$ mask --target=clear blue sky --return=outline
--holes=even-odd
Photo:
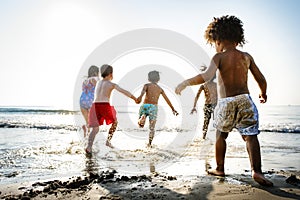
[[[273,0],[225,1],[221,0],[209,1],[166,1],[162,0],[146,1],[115,0],[99,1],[84,0],[80,1],[66,0],[47,0],[41,1],[35,0],[1,0],[0,5],[0,89],[1,93],[0,106],[7,106],[13,105],[22,106],[39,106],[72,107],[74,86],[78,73],[84,61],[95,48],[108,39],[123,32],[141,28],[160,28],[172,30],[187,36],[196,42],[206,50],[209,56],[214,55],[214,49],[207,45],[203,37],[204,31],[214,16],[218,17],[224,15],[237,15],[244,23],[245,35],[247,42],[241,50],[251,53],[257,64],[268,80],[268,103],[276,105],[300,104],[300,95],[297,88],[300,84],[300,65],[299,54],[296,50],[300,45],[299,11],[300,7],[300,1],[294,0]],[[257,93],[257,86],[250,86],[252,95],[256,97]]]

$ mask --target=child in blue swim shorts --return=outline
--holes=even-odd
[[[179,115],[175,109],[162,88],[157,84],[160,79],[159,72],[157,71],[152,71],[148,73],[148,79],[150,83],[145,84],[142,90],[140,95],[137,99],[136,103],[140,103],[145,93],[146,95],[143,104],[140,108],[139,113],[139,118],[138,125],[142,128],[143,128],[147,117],[149,117],[149,130],[150,128],[149,137],[149,141],[147,145],[149,147],[151,147],[155,132],[155,124],[156,124],[158,108],[157,105],[160,95],[162,95],[165,100],[172,110],[172,111],[175,116]]]

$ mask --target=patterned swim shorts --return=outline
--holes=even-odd
[[[139,119],[142,115],[149,116],[149,120],[155,120],[157,119],[157,115],[158,109],[157,105],[151,104],[145,104],[141,105],[139,112]]]
[[[214,127],[218,130],[224,132],[230,132],[234,127],[239,131],[241,135],[256,135],[260,133],[258,129],[259,125],[258,116],[258,111],[249,94],[243,94],[232,97],[222,98],[218,100],[217,106],[215,110],[215,116]]]

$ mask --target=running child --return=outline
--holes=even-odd
[[[92,146],[96,135],[99,131],[99,126],[103,125],[105,120],[107,125],[112,124],[109,130],[107,139],[106,146],[113,148],[112,143],[111,145],[111,140],[116,129],[118,123],[116,115],[116,111],[113,106],[110,105],[110,99],[111,93],[114,89],[122,93],[135,101],[137,100],[131,93],[123,89],[119,86],[111,81],[113,78],[113,67],[109,65],[105,64],[100,68],[102,80],[97,82],[95,93],[95,98],[89,113],[89,125],[92,129],[88,139],[88,144],[86,148],[86,153],[89,154],[92,152]]]
[[[157,71],[152,71],[148,73],[148,79],[150,83],[145,84],[142,90],[140,95],[137,99],[136,103],[140,103],[145,93],[146,95],[143,104],[140,108],[139,112],[139,116],[138,125],[142,128],[144,127],[145,123],[147,117],[149,117],[149,130],[150,128],[149,137],[149,141],[147,145],[149,147],[151,147],[155,132],[155,127],[157,119],[158,106],[157,106],[160,95],[162,95],[165,100],[172,110],[172,111],[175,116],[179,115],[175,109],[162,88],[157,84],[160,79],[159,72]]]
[[[88,115],[94,99],[94,93],[96,84],[99,79],[99,68],[96,66],[92,65],[88,70],[88,77],[83,81],[82,86],[82,93],[80,97],[80,109],[86,123],[82,127],[82,128],[84,132],[84,137],[86,137],[87,133],[88,131],[89,133],[88,119]]]
[[[258,112],[256,107],[250,96],[247,84],[248,80],[248,72],[250,71],[254,77],[261,91],[259,95],[261,104],[267,102],[267,83],[265,78],[255,63],[253,58],[249,53],[243,52],[237,49],[237,45],[241,46],[245,43],[243,25],[241,20],[234,16],[223,16],[215,19],[209,24],[205,33],[205,37],[210,44],[214,44],[217,53],[213,56],[211,63],[206,72],[184,81],[178,85],[175,91],[179,95],[187,86],[201,84],[211,79],[217,71],[219,97],[216,109],[216,116],[214,126],[217,130],[216,134],[215,157],[217,165],[217,169],[209,170],[207,173],[218,176],[225,176],[225,170],[224,165],[226,150],[226,139],[233,128],[237,129],[246,143],[247,150],[251,166],[253,179],[260,184],[266,186],[271,186],[274,184],[266,179],[262,173],[261,164],[261,155],[259,142],[257,136],[259,134],[258,125]]]
[[[217,85],[214,81],[215,79],[215,75],[211,80],[201,85],[198,91],[194,100],[194,104],[193,109],[192,109],[190,114],[192,114],[198,110],[196,108],[197,102],[202,91],[204,92],[205,97],[205,101],[203,109],[204,117],[203,125],[202,129],[203,133],[202,138],[205,139],[207,134],[209,124],[211,117],[211,116],[214,112],[217,102]]]

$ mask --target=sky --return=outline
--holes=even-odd
[[[100,45],[111,38],[125,32],[143,28],[153,28],[170,30],[186,36],[201,46],[210,58],[215,54],[214,48],[207,44],[203,37],[205,29],[214,17],[219,17],[223,15],[235,15],[244,22],[245,37],[247,42],[240,50],[250,53],[254,58],[256,63],[268,81],[268,105],[300,105],[300,95],[297,88],[300,84],[300,63],[299,54],[296,49],[300,46],[299,10],[300,2],[296,0],[243,0],[221,0],[207,1],[197,0],[177,1],[155,0],[151,1],[141,0],[96,0],[81,0],[0,0],[0,89],[1,93],[0,106],[47,106],[65,108],[73,108],[75,84],[78,79],[78,75],[90,54]],[[249,76],[249,86],[251,94],[256,100],[259,92],[258,87]],[[115,72],[117,77],[124,72],[120,70]],[[164,59],[161,55],[155,58]]]

